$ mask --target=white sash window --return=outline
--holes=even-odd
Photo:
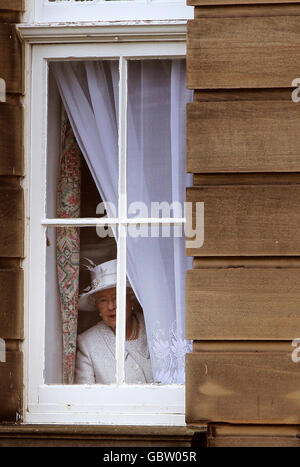
[[[47,25],[38,28],[28,25],[20,26],[20,31],[28,42],[28,66],[33,72],[27,76],[25,105],[28,129],[26,139],[27,176],[25,183],[28,189],[27,207],[28,217],[28,234],[27,253],[24,267],[27,272],[27,327],[25,345],[27,382],[26,386],[27,410],[25,417],[25,423],[67,423],[185,425],[184,394],[184,385],[173,384],[159,385],[124,385],[123,361],[124,315],[120,318],[117,339],[120,343],[117,366],[117,380],[115,385],[77,385],[46,384],[45,379],[46,275],[46,263],[47,253],[46,230],[61,224],[58,220],[47,218],[47,172],[48,124],[53,117],[48,98],[49,63],[57,61],[119,60],[121,76],[120,83],[120,127],[119,152],[126,151],[126,109],[127,97],[126,90],[127,60],[185,58],[185,23],[181,22],[171,25],[150,25],[146,28],[142,25],[117,25],[90,26],[88,35],[86,29],[58,26],[48,29]],[[126,272],[126,245],[123,238],[119,238],[119,268],[118,301],[124,309],[124,291]],[[64,220],[71,225],[82,227],[86,225],[97,226],[100,219],[80,219]],[[119,173],[126,173],[124,166],[126,159],[120,157]],[[124,218],[115,221],[122,230]],[[174,217],[163,220],[174,225]],[[119,184],[126,183],[126,179],[121,176]],[[181,218],[175,222],[184,224],[185,219]],[[59,44],[48,43],[55,39]],[[121,210],[126,209],[125,205],[120,204]],[[146,219],[138,221],[148,223]]]

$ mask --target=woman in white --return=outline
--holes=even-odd
[[[83,333],[78,336],[75,377],[75,384],[115,384],[116,378],[115,346],[116,342],[115,332],[116,326],[116,276],[117,260],[112,260],[93,267],[89,267],[91,274],[91,286],[88,291],[79,297],[79,310],[93,310],[98,311],[101,321]],[[127,282],[126,322],[125,365],[125,382],[132,384],[153,382],[152,370],[146,335],[144,319],[142,313],[134,311],[133,302],[134,293]]]

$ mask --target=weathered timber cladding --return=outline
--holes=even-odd
[[[300,277],[300,239],[299,145],[297,133],[300,121],[299,104],[292,103],[293,79],[300,77],[298,69],[300,37],[299,29],[300,1],[268,0],[187,0],[189,5],[195,5],[195,20],[188,22],[187,45],[187,86],[194,90],[194,103],[187,105],[187,171],[194,174],[194,187],[187,190],[187,201],[204,202],[204,245],[200,248],[188,248],[187,254],[194,257],[193,270],[187,272],[186,293],[186,336],[194,340],[193,353],[187,356],[186,389],[187,422],[194,427],[206,421],[209,425],[207,446],[300,446],[296,435],[299,431],[299,367],[292,359],[291,341],[299,334],[300,321],[298,317],[299,303],[298,285]],[[201,228],[193,211],[193,227]]]
[[[12,351],[8,350],[6,353],[6,362],[0,362],[0,421],[6,421],[17,422],[21,420],[22,406],[23,376],[22,365],[22,353],[18,351]]]
[[[197,352],[187,355],[186,365],[187,373],[186,380],[187,402],[186,411],[187,423],[193,423],[206,421],[215,422],[250,423],[300,424],[299,405],[299,392],[300,378],[299,367],[291,360],[291,352],[234,352],[222,353],[214,352]]]
[[[4,10],[0,10],[1,15],[0,16],[0,23],[19,23],[21,18],[21,14],[19,12],[15,11]]]
[[[1,332],[0,337],[3,339],[23,339],[23,299],[24,301],[23,292],[23,271],[20,269],[13,268],[15,269],[0,269],[0,293],[1,301],[0,314]]]
[[[186,301],[187,314],[186,333],[188,339],[204,340],[265,339],[292,340],[300,334],[300,295],[298,291],[298,285],[300,281],[300,269],[258,268],[243,268],[238,267],[210,268],[204,268],[188,271],[187,278],[187,287],[188,293]]]
[[[298,64],[300,57],[300,39],[299,22],[300,16],[279,16],[257,17],[215,18],[206,18],[189,21],[187,41],[188,46],[187,55],[187,86],[192,89],[247,88],[290,87],[293,80],[299,76]]]
[[[267,4],[273,4],[296,3],[300,3],[300,0],[187,0],[187,4],[193,6],[208,6],[231,5],[247,5],[252,4],[250,5]]]
[[[300,447],[300,439],[296,436],[300,431],[300,426],[281,426],[239,425],[213,425],[209,427],[208,438],[208,447]]]
[[[211,8],[211,6],[204,6],[200,8],[194,8],[194,19],[209,17],[242,17],[251,16],[255,17],[286,16],[299,16],[300,12],[300,2],[294,3],[288,3],[290,2],[282,4],[272,4],[272,8],[270,8],[270,5],[265,3],[259,4],[259,8],[254,4],[218,5],[217,8]]]
[[[191,430],[185,427],[157,426],[103,426],[81,425],[77,426],[67,425],[33,425],[11,426],[5,425],[0,428],[0,447],[30,447],[66,447],[70,446],[83,447],[98,447],[103,446],[122,447],[135,447],[140,446],[147,447],[168,447],[172,446],[183,447],[189,447],[195,430]],[[204,432],[205,426],[196,428],[198,432]]]
[[[3,23],[0,26],[0,77],[6,81],[7,93],[23,93],[23,62],[22,45],[17,35],[15,25]]]
[[[200,248],[189,248],[186,253],[191,256],[215,256],[238,255],[248,256],[257,255],[300,255],[300,185],[252,185],[212,185],[191,188],[187,190],[187,201],[194,202],[204,202],[204,245]],[[201,228],[201,224],[198,220],[198,228]]]
[[[262,352],[260,353],[272,352],[278,354],[289,353],[292,357],[292,351],[296,349],[292,345],[291,341],[265,341],[257,340],[259,341],[243,340],[232,340],[214,341],[198,340],[193,342],[193,351],[196,353],[204,352],[217,353],[248,353]],[[296,350],[297,356],[300,352]]]
[[[0,0],[0,10],[19,11],[23,11],[25,8],[25,0]],[[1,16],[1,12],[0,14]]]
[[[24,253],[23,249],[24,241],[24,208],[23,191],[21,188],[9,187],[2,187],[0,182],[0,222],[1,226],[0,233],[0,257],[23,257]]]
[[[24,338],[23,319],[24,302],[23,293],[23,272],[20,268],[20,260],[24,254],[24,209],[23,190],[20,184],[21,178],[24,174],[23,147],[23,110],[21,102],[21,96],[23,92],[23,47],[16,32],[15,23],[21,20],[21,13],[26,3],[22,0],[0,0],[0,77],[6,81],[6,103],[0,103],[0,246],[0,326],[1,350],[4,340],[6,351],[5,362],[1,351],[0,374],[0,422],[20,422],[22,418],[23,368],[23,356],[20,350],[20,340]]]
[[[260,185],[277,185],[275,184],[286,185],[288,184],[293,185],[300,184],[300,173],[268,173],[263,173],[218,173],[194,174],[194,187],[205,185],[253,185],[251,186]]]
[[[289,103],[291,102],[291,97],[292,89],[288,88],[273,88],[271,89],[230,89],[222,90],[224,89],[204,90],[195,90],[194,95],[194,103],[203,102],[224,102],[247,101],[253,102],[256,101],[285,101]]]
[[[0,175],[24,175],[23,150],[23,107],[20,105],[13,105],[6,103],[0,103],[0,155],[1,153],[0,162]]]
[[[273,101],[261,102],[199,102],[187,105],[187,171],[192,173],[221,172],[289,172],[300,171],[300,144],[299,119],[299,107],[292,102]]]

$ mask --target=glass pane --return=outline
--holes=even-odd
[[[125,382],[128,384],[145,384],[153,382],[152,370],[150,356],[147,343],[147,339],[144,319],[143,310],[130,281],[128,279],[128,273],[127,276],[126,299],[126,331],[125,354]]]
[[[186,90],[185,77],[185,59],[164,59],[144,60],[130,60],[128,65],[128,201],[129,217],[184,217],[183,204],[185,197],[185,188],[192,183],[191,175],[186,174],[185,159],[185,121],[186,105],[192,98],[192,91]]]
[[[46,298],[46,331],[45,380],[46,384],[110,384],[115,383],[115,331],[116,307],[115,298],[117,245],[111,229],[106,227],[63,227],[47,229]],[[109,327],[105,324],[109,321]]]
[[[186,270],[192,268],[192,259],[185,256],[184,235],[174,237],[174,228],[171,228],[169,237],[156,236],[151,237],[151,227],[143,229],[143,236],[137,237],[132,226],[128,229],[127,250],[127,273],[132,287],[140,305],[137,316],[140,316],[139,321],[145,323],[145,334],[141,325],[142,332],[135,344],[131,357],[136,361],[137,378],[143,378],[150,383],[150,362],[147,358],[149,351],[151,356],[151,369],[154,382],[163,384],[184,383],[185,356],[187,351],[191,351],[191,343],[185,340],[185,278]],[[176,228],[176,236],[184,232],[182,228]]]
[[[104,215],[111,217],[117,217],[118,195],[118,108],[119,65],[117,60],[107,61],[67,62],[50,63],[49,84],[49,98],[47,180],[47,217],[100,217]]]

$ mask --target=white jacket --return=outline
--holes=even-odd
[[[111,329],[102,321],[89,329],[78,336],[77,343],[77,353],[76,358],[75,381],[76,384],[113,384],[116,382],[115,377],[116,370],[115,357],[115,335]],[[139,321],[139,335],[136,340],[126,341],[125,348],[125,380],[127,384],[144,383],[149,383],[153,382],[152,370],[146,335],[144,320],[142,313],[137,313],[136,315]]]

